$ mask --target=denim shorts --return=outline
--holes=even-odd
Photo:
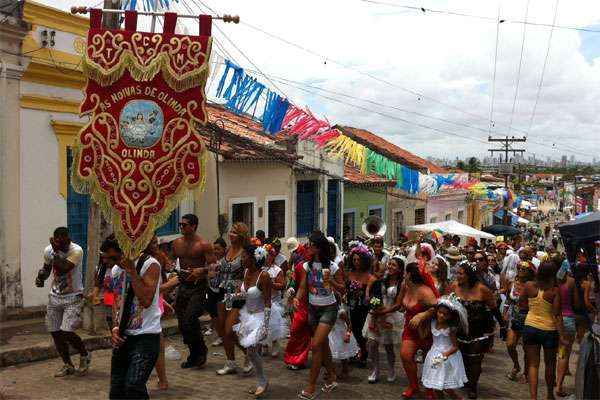
[[[545,349],[554,349],[558,348],[559,342],[559,335],[557,330],[553,330],[549,331],[543,330],[533,327],[529,325],[525,325],[523,331],[523,345],[539,345]]]
[[[331,305],[325,306],[314,306],[309,304],[308,315],[308,322],[311,327],[316,328],[319,323],[323,323],[332,326],[334,325],[337,319],[338,313],[338,307],[337,303]]]
[[[563,323],[565,331],[565,334],[567,334],[571,336],[575,336],[576,334],[576,321],[575,317],[564,316],[563,319]]]

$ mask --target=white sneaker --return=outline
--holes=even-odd
[[[234,361],[227,361],[224,367],[216,371],[217,375],[223,375],[236,374],[237,372],[237,363]]]
[[[246,356],[242,370],[243,368],[243,373],[245,374],[249,374],[253,371],[254,367],[253,365],[247,357]]]
[[[76,371],[77,376],[84,376],[88,371],[91,363],[92,355],[88,350],[88,354],[85,356],[80,356],[80,362],[79,367]]]
[[[220,337],[219,337],[213,342],[212,342],[211,346],[213,347],[217,347],[222,345],[223,343],[223,339]]]
[[[396,375],[396,371],[395,370],[390,372],[388,370],[387,382],[391,383],[395,382],[397,377]]]
[[[204,335],[207,336],[211,336],[213,334],[213,330],[211,328],[207,329],[205,332],[204,330]]]
[[[379,379],[379,375],[377,370],[375,370],[369,375],[368,379],[368,383],[372,384],[377,383]]]
[[[64,364],[54,375],[54,377],[64,377],[69,375],[73,375],[75,372],[75,368],[71,365]]]

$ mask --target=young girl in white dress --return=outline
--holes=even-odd
[[[431,323],[433,342],[423,364],[422,381],[423,385],[426,389],[426,399],[436,399],[434,390],[443,391],[451,398],[461,398],[455,393],[454,389],[463,387],[467,380],[461,353],[458,349],[456,334],[457,329],[468,330],[467,311],[453,295],[443,297],[438,301],[435,317]]]
[[[342,379],[347,378],[349,373],[349,360],[357,355],[359,350],[356,340],[352,333],[351,322],[344,301],[341,301],[337,319],[332,330],[329,334],[329,343],[333,362],[340,362],[341,366],[341,372],[338,376]]]
[[[249,393],[259,398],[267,391],[268,383],[264,373],[260,348],[268,336],[271,312],[271,281],[267,272],[262,269],[264,265],[267,253],[263,247],[257,247],[253,245],[244,246],[241,256],[241,262],[245,269],[243,282],[240,289],[240,297],[245,298],[245,303],[239,314],[239,323],[233,326],[233,330],[237,335],[239,344],[246,349],[247,357],[254,367],[258,380],[258,386],[254,389],[250,389]]]

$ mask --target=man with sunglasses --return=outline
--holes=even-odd
[[[216,258],[214,254],[212,245],[197,234],[198,218],[192,214],[186,214],[181,219],[179,226],[182,236],[173,242],[173,252],[176,262],[180,284],[175,305],[179,328],[184,342],[189,347],[189,355],[186,361],[181,364],[182,368],[202,367],[206,363],[207,355],[207,349],[200,326],[199,317],[204,313],[206,301],[207,278],[210,265],[216,263]]]

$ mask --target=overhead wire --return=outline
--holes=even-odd
[[[253,66],[256,70],[261,71],[260,67],[236,45],[234,41],[217,25],[213,25],[234,48]],[[273,86],[277,90],[286,97],[288,97],[283,90],[277,86],[273,81],[269,81]],[[200,11],[202,8],[196,0],[191,0],[198,8]],[[219,14],[209,7],[204,6],[207,8],[214,14],[219,15]],[[265,77],[269,80],[268,76]]]
[[[487,142],[458,134],[449,132],[423,124],[416,123],[405,119],[373,110],[326,96],[298,87],[295,88],[340,103],[344,104],[370,112],[384,116],[409,124],[415,125],[427,129],[454,136],[487,144]],[[273,82],[273,78],[277,80],[282,84],[294,87],[294,81],[284,79],[278,79],[271,75],[266,74],[256,66],[256,64],[249,59],[221,29],[217,27],[219,31],[234,47],[241,54],[257,69],[253,71],[263,76],[283,94],[286,94]],[[344,66],[344,64],[331,59],[311,50],[282,38],[242,21],[243,24],[281,41],[314,55]],[[460,125],[485,132],[485,130],[481,128],[451,121],[436,117],[429,116],[425,114],[413,112],[395,107],[391,106],[387,107],[422,116],[426,118],[438,119],[451,124]],[[204,2],[197,0],[192,0],[201,11],[199,3],[214,14],[219,15],[217,12]],[[473,115],[479,118],[485,119],[485,117],[466,111],[452,105],[447,105],[465,113]],[[552,148],[557,150],[556,146],[551,146],[541,142],[532,142],[540,145]],[[416,91],[411,91],[411,93],[418,95],[423,98],[429,98]],[[228,53],[223,45],[219,44],[221,51]],[[349,95],[334,92],[334,94],[340,95],[346,97],[353,97]],[[381,103],[373,102],[367,100],[366,102],[381,106]],[[326,91],[325,89],[315,87],[308,85],[315,89]],[[588,154],[576,151],[577,153],[588,155]],[[520,130],[513,128],[514,132]],[[308,84],[301,83],[303,86]],[[235,59],[231,58],[239,64]],[[358,70],[357,72],[363,72]]]
[[[494,56],[494,61],[492,83],[492,87],[490,103],[490,112],[488,130],[488,134],[491,135],[491,130],[494,125],[493,118],[496,87],[497,61],[498,57],[499,39],[500,22],[501,0],[498,0],[498,21],[496,25],[495,51]]]
[[[434,9],[416,6],[413,6],[387,2],[376,0],[359,0],[365,3],[375,4],[401,8],[427,13],[443,14],[453,16],[465,17],[496,22],[518,24],[553,28],[571,30],[594,33],[600,33],[600,30],[596,29],[574,26],[567,26],[557,25],[553,22],[552,24],[518,20],[504,19],[498,20],[492,17],[459,12],[448,10]]]
[[[526,136],[528,135],[531,130],[536,113],[539,100],[544,80],[546,68],[548,63],[551,45],[552,36],[553,36],[554,27],[552,27],[549,34],[547,47],[544,61],[541,74],[540,79],[538,86],[535,100],[527,131]],[[552,26],[555,25],[557,18],[558,14],[559,0],[556,0]]]
[[[508,130],[508,134],[510,134],[512,128],[518,95],[521,73],[525,42],[526,38],[526,31],[527,25],[523,25],[522,38],[521,46],[520,55],[517,74],[517,78],[515,87],[515,91],[512,108]],[[529,11],[530,0],[527,0],[526,4],[525,17],[526,21],[528,17]]]

